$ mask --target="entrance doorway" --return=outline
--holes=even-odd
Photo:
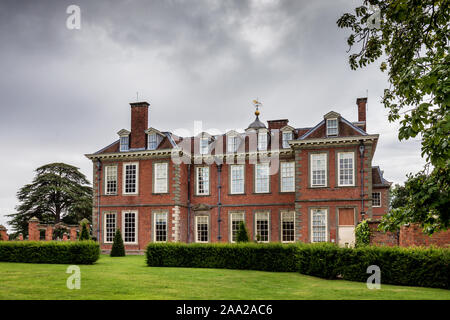
[[[338,208],[338,245],[342,247],[354,247],[355,243],[355,208]]]

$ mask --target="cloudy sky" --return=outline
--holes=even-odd
[[[398,124],[388,123],[387,112],[380,103],[382,92],[387,85],[386,76],[379,71],[379,63],[362,70],[352,71],[347,64],[346,31],[337,28],[336,21],[340,15],[356,6],[361,1],[241,0],[92,1],[2,1],[0,5],[0,132],[1,136],[0,179],[0,224],[6,224],[5,214],[13,213],[18,189],[32,180],[35,168],[51,162],[64,162],[77,166],[91,180],[91,163],[83,154],[94,152],[117,139],[116,131],[130,126],[129,102],[135,102],[137,91],[140,99],[150,101],[150,125],[162,130],[183,129],[193,131],[194,121],[202,121],[204,129],[224,130],[245,128],[254,119],[251,101],[257,96],[263,103],[261,120],[289,118],[291,126],[306,127],[316,125],[328,111],[334,110],[350,121],[357,121],[356,98],[369,95],[368,132],[381,134],[373,164],[381,166],[387,179],[396,183],[404,182],[406,173],[418,171],[424,162],[420,155],[420,141],[398,142],[397,137]],[[81,30],[71,30],[66,27],[67,7],[76,3],[81,9]]]

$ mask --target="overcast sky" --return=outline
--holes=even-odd
[[[241,0],[127,1],[2,1],[0,5],[0,131],[1,137],[0,224],[6,224],[5,214],[12,213],[17,204],[16,193],[20,187],[32,181],[35,168],[51,162],[63,162],[77,166],[92,181],[92,164],[84,155],[98,150],[116,140],[118,130],[130,127],[130,102],[136,101],[136,95],[150,103],[150,126],[169,131],[183,128],[193,132],[194,121],[203,121],[204,129],[243,129],[254,120],[252,100],[258,97],[263,103],[261,121],[288,118],[293,127],[310,127],[321,121],[325,113],[334,110],[350,121],[357,121],[356,98],[369,95],[368,133],[379,133],[380,137],[373,163],[382,167],[386,179],[395,183],[404,182],[406,173],[419,171],[424,162],[420,155],[420,141],[399,142],[397,138],[398,124],[388,123],[386,111],[380,102],[383,89],[387,87],[386,76],[379,71],[379,63],[359,71],[352,71],[347,62],[346,30],[337,28],[336,20],[357,5],[360,1]],[[66,27],[67,7],[73,3],[81,7],[81,30],[70,30]]]

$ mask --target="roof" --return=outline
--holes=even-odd
[[[247,129],[259,129],[266,128],[265,124],[259,120],[259,117],[257,116],[254,122],[251,123]]]
[[[383,174],[379,166],[373,166],[372,169],[372,185],[376,187],[390,187],[392,183],[384,179]]]

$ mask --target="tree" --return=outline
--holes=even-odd
[[[85,240],[90,240],[90,235],[88,229],[88,223],[82,223],[82,229],[79,239],[80,241]]]
[[[390,190],[390,209],[393,209],[400,208],[406,205],[408,201],[408,195],[406,188],[407,187],[397,184]]]
[[[243,242],[249,242],[249,237],[247,229],[244,222],[242,220],[239,225],[239,228],[237,232],[237,241],[238,243]]]
[[[347,28],[352,31],[347,41],[350,47],[349,51],[356,45],[359,49],[348,57],[351,69],[361,68],[381,58],[380,68],[382,72],[388,71],[389,88],[385,89],[382,101],[389,112],[388,118],[391,122],[400,121],[399,140],[405,140],[419,136],[422,140],[422,156],[426,158],[427,166],[414,177],[410,176],[404,187],[409,191],[416,190],[416,194],[408,194],[408,204],[390,212],[392,219],[394,214],[396,220],[419,223],[429,234],[449,228],[450,184],[450,87],[449,75],[450,71],[449,34],[450,0],[390,0],[386,1],[374,0],[365,0],[355,10],[355,14],[346,13],[340,17],[337,23],[340,28]],[[426,196],[429,187],[433,189],[433,197]],[[421,181],[422,185],[418,185],[416,181]],[[413,207],[421,203],[422,207]],[[419,195],[427,198],[418,199]]]
[[[76,167],[62,163],[53,163],[42,166],[36,169],[36,175],[32,182],[24,186],[18,191],[17,196],[20,203],[16,208],[17,213],[6,215],[12,219],[8,223],[15,229],[16,233],[20,232],[24,234],[28,234],[28,220],[34,216],[44,223],[52,224],[62,222],[69,224],[76,224],[84,218],[91,220],[92,210],[92,190],[86,177]]]
[[[110,254],[111,257],[120,257],[125,256],[125,252],[124,245],[120,230],[118,229],[117,228],[113,242],[112,248]]]

